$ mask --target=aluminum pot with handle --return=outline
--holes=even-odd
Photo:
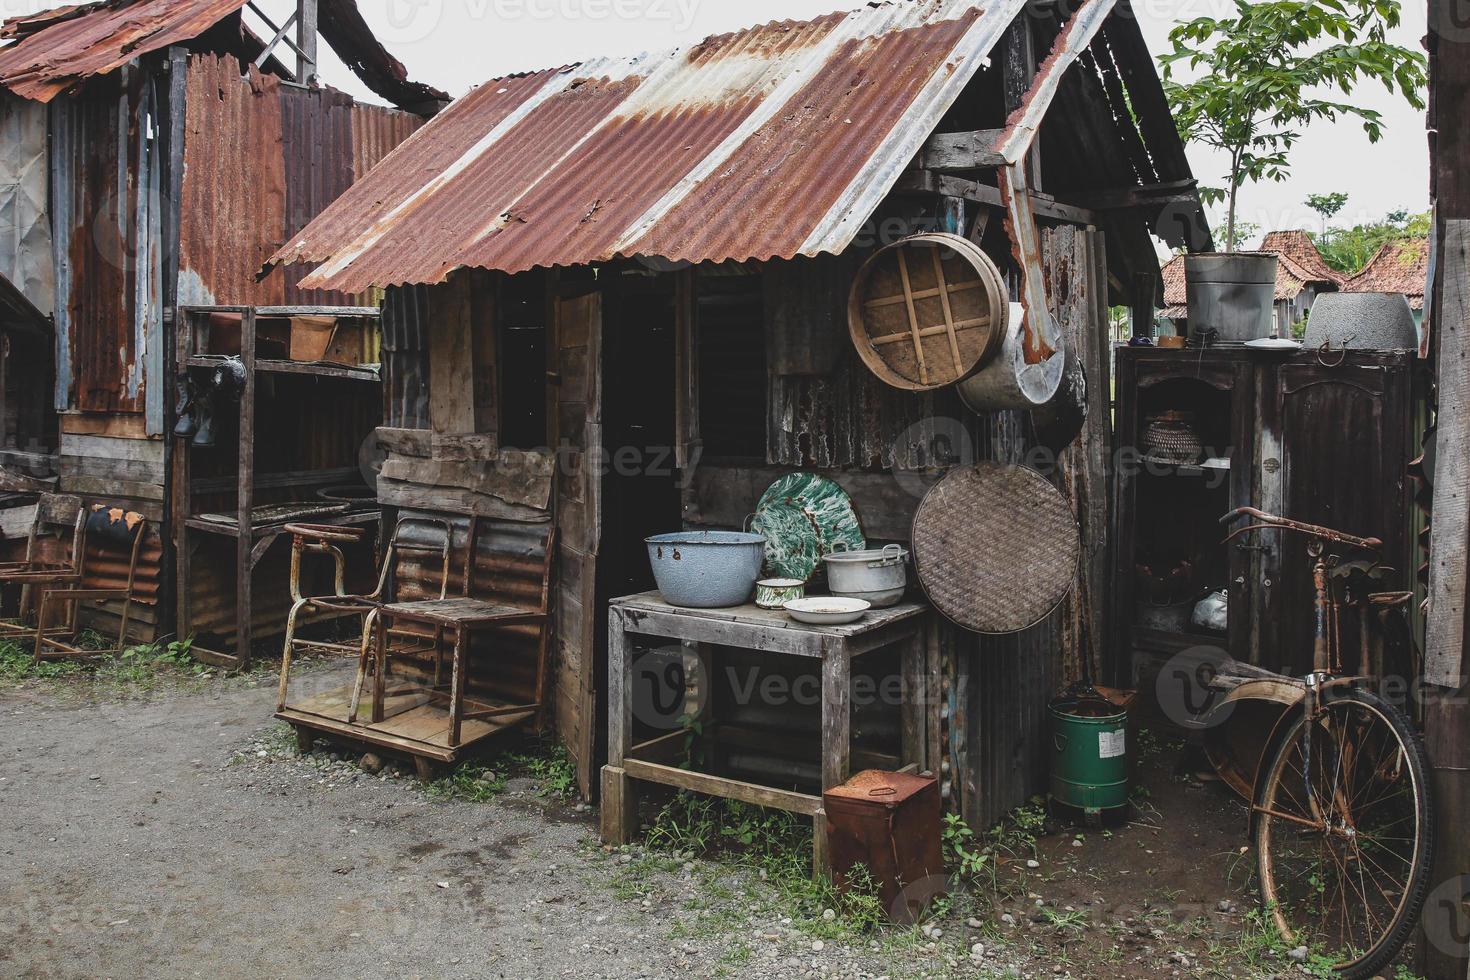
[[[891,544],[880,550],[847,551],[840,542],[834,551],[824,557],[830,591],[835,596],[866,600],[875,608],[887,608],[898,604],[906,593],[908,553],[898,544]]]

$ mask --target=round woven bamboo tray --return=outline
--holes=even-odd
[[[1000,271],[978,246],[961,236],[941,233],[915,235],[886,247],[871,257],[859,272],[849,297],[849,325],[853,342],[866,365],[885,383],[905,390],[928,390],[951,386],[975,373],[999,353],[1009,318],[1009,297]]]
[[[983,634],[1007,634],[1024,630],[1041,621],[1059,605],[1075,584],[1081,550],[1080,534],[1076,518],[1063,495],[1035,470],[985,461],[974,466],[955,468],[926,495],[914,517],[912,545],[917,577],[933,605],[957,626]]]

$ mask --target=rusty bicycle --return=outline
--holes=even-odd
[[[1251,523],[1232,532],[1225,540],[1262,530],[1306,535],[1314,587],[1314,664],[1301,701],[1284,715],[1266,745],[1250,811],[1263,906],[1283,939],[1328,960],[1336,973],[1352,980],[1372,977],[1393,962],[1409,941],[1424,908],[1433,863],[1435,823],[1426,756],[1412,722],[1402,710],[1373,690],[1366,654],[1357,665],[1365,676],[1345,676],[1331,571],[1345,557],[1333,551],[1344,548],[1368,569],[1379,564],[1383,542],[1269,514],[1243,507],[1221,519],[1226,526],[1248,517]],[[1360,597],[1363,602],[1405,601],[1403,592]]]

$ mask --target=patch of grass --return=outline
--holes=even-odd
[[[577,776],[576,765],[561,742],[551,742],[530,753],[507,753],[501,757],[501,764],[513,772],[530,776],[540,784],[541,796],[563,800],[572,798],[577,792]]]
[[[191,655],[192,639],[159,644],[142,644],[127,648],[115,656],[98,662],[94,668],[94,675],[98,680],[127,684],[147,684],[169,674],[197,677],[212,673],[214,669],[195,660]],[[104,646],[109,642],[102,639]]]
[[[74,661],[39,661],[34,658],[32,647],[9,640],[0,642],[0,679],[8,681],[22,681],[32,679],[49,679],[63,677],[81,672],[82,666]]]
[[[475,803],[490,802],[504,790],[506,785],[506,775],[482,763],[474,762],[465,762],[458,765],[445,776],[429,784],[426,790],[431,797],[443,801],[459,801]]]
[[[1266,910],[1253,909],[1246,914],[1244,928],[1238,938],[1228,943],[1211,943],[1209,949],[1211,959],[1217,962],[1234,961],[1256,970],[1276,972],[1286,960],[1291,949],[1281,937]],[[1309,975],[1327,980],[1336,976],[1331,959],[1313,950],[1302,967]]]
[[[1071,911],[1060,910],[1045,906],[1041,911],[1042,916],[1046,923],[1059,932],[1070,931],[1079,933],[1084,930],[1089,921],[1087,912],[1075,910]]]
[[[541,796],[561,800],[569,799],[577,793],[576,769],[575,764],[560,743],[547,740],[526,751],[505,752],[489,760],[468,760],[457,765],[446,775],[430,784],[427,789],[430,796],[440,800],[453,800],[476,803],[490,802],[504,791],[511,777],[524,776],[537,780]]]
[[[820,939],[844,939],[874,931],[884,917],[875,881],[866,869],[856,868],[847,877],[847,887],[842,891],[829,881],[814,878],[811,871],[812,829],[810,822],[792,814],[680,791],[659,813],[647,835],[647,845],[652,852],[712,859],[756,874],[771,897],[793,921],[793,929]],[[637,859],[624,870],[639,866]]]

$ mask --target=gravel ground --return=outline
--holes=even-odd
[[[968,922],[960,906],[938,933],[894,929],[870,936],[790,918],[767,881],[721,864],[637,850],[608,853],[597,842],[591,808],[546,801],[529,779],[513,779],[492,803],[445,802],[392,768],[375,776],[327,750],[299,759],[289,729],[271,721],[272,679],[259,676],[164,686],[137,700],[80,690],[77,678],[27,682],[0,693],[0,818],[6,828],[0,858],[0,975],[23,977],[716,977],[1076,977],[1102,975],[1076,953],[1113,944],[1112,977],[1271,975],[1201,959],[1201,941],[1179,954],[1184,937],[1139,927],[1144,919],[1106,923],[1117,903],[1099,904],[1091,930],[1053,943],[1016,907],[1016,926],[999,922],[1000,908]]]
[[[674,920],[699,916],[685,907],[713,874],[742,889],[733,872],[640,853],[608,854],[595,844],[595,815],[587,808],[546,804],[527,780],[515,780],[494,803],[440,802],[400,775],[373,776],[328,756],[295,759],[288,732],[270,721],[274,692],[268,682],[220,681],[200,692],[156,694],[142,701],[81,703],[58,682],[35,682],[0,695],[0,819],[6,827],[0,869],[0,974],[22,977],[669,977],[714,976],[871,975],[831,943],[820,952],[753,901],[739,935],[674,941]]]

